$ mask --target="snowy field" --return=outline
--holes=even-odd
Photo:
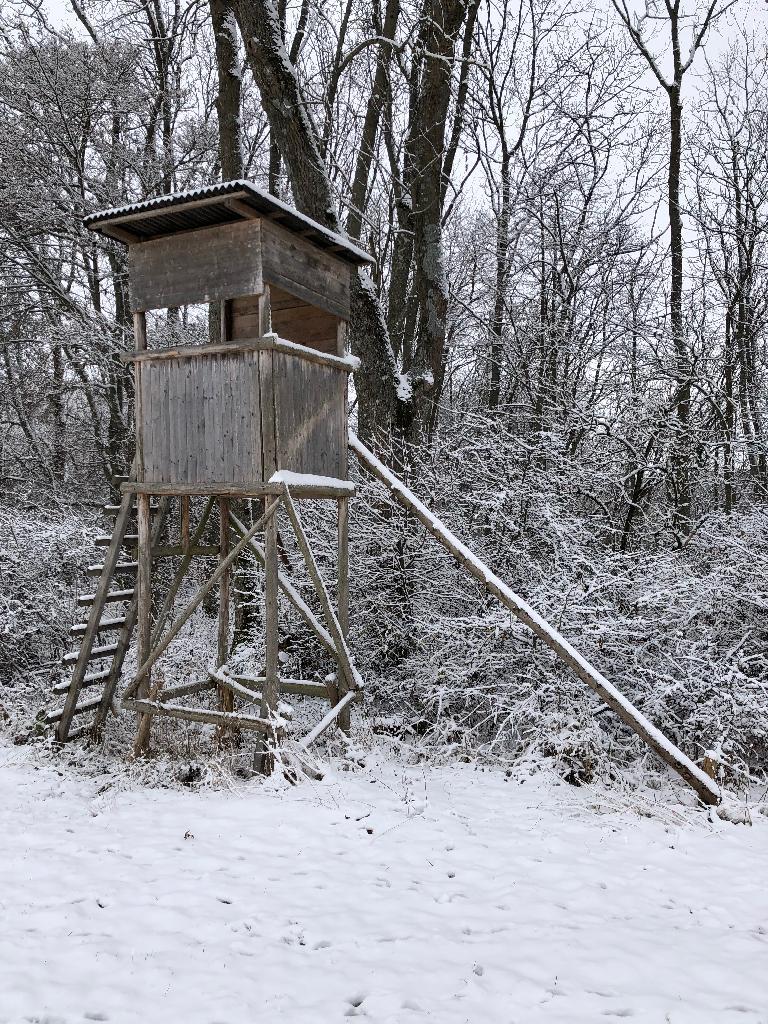
[[[718,821],[661,795],[650,817],[602,790],[575,789],[540,775],[523,785],[467,765],[450,768],[407,768],[383,757],[354,772],[335,771],[321,783],[242,782],[230,790],[181,791],[120,784],[121,775],[62,774],[31,750],[0,744],[0,1022],[62,1022],[102,1021],[177,1024],[332,1024],[352,1016],[390,1024],[512,1024],[596,1022],[616,1018],[677,1024],[768,1023],[768,818],[754,813],[752,827]]]

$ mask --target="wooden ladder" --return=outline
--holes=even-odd
[[[129,533],[130,521],[135,508],[135,494],[124,493],[118,505],[104,505],[104,513],[116,515],[111,535],[96,537],[97,546],[107,547],[103,563],[88,567],[87,575],[99,577],[94,593],[79,596],[78,606],[90,608],[86,621],[72,627],[72,635],[80,640],[79,647],[63,657],[62,664],[72,667],[71,676],[53,686],[54,695],[65,694],[64,704],[50,708],[43,714],[43,721],[48,725],[56,725],[57,739],[62,743],[74,737],[71,731],[73,719],[88,712],[94,714],[89,728],[97,734],[103,727],[110,709],[137,618],[137,591],[135,585],[125,586],[124,577],[135,577],[138,562],[124,558],[125,547],[137,543],[137,537]],[[153,543],[157,543],[167,511],[168,499],[161,499],[153,527]],[[87,726],[77,730],[79,734],[87,730]],[[115,478],[118,483],[126,478]]]

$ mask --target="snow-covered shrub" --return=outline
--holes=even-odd
[[[734,772],[763,771],[768,767],[768,707],[765,606],[768,601],[768,509],[741,508],[738,515],[709,518],[685,547],[647,543],[623,554],[617,551],[610,509],[593,496],[607,491],[605,462],[565,458],[555,437],[519,439],[501,423],[466,417],[438,436],[433,449],[410,464],[406,481],[459,537],[555,626],[636,705],[697,761],[714,746]],[[433,744],[510,757],[532,754],[554,757],[574,780],[590,778],[646,753],[641,743],[536,639],[462,570],[413,518],[393,504],[379,485],[361,478],[352,519],[354,640],[366,673],[373,681],[374,713]]]
[[[70,646],[69,630],[76,618],[75,598],[83,586],[85,567],[99,558],[93,544],[96,517],[88,511],[66,509],[33,512],[6,507],[0,509],[0,663],[0,703],[10,712],[23,706],[26,712],[50,699],[51,680],[59,674],[59,659]]]

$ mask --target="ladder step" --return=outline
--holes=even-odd
[[[117,652],[118,648],[118,643],[110,644],[92,648],[87,661],[91,661],[110,656]],[[77,662],[80,651],[67,653],[62,659],[62,663],[67,664],[73,664]]]
[[[112,535],[100,535],[95,538],[95,545],[99,547],[109,547],[112,541]],[[123,544],[138,544],[138,534],[125,534],[122,541]]]
[[[116,515],[120,510],[121,506],[118,504],[106,504],[101,507],[104,513]],[[159,505],[155,503],[150,503],[150,513],[156,513],[159,509]]]
[[[104,599],[104,603],[115,603],[129,600],[135,595],[135,588],[119,590],[107,594]],[[95,599],[96,594],[87,594],[79,596],[76,603],[80,607],[86,607],[92,605]]]
[[[107,618],[101,620],[98,627],[98,632],[107,631],[118,630],[124,625],[126,620],[124,616],[122,617]],[[72,635],[77,636],[85,634],[87,627],[87,623],[81,623],[73,626],[70,631]]]
[[[80,688],[86,688],[97,685],[99,683],[106,680],[110,676],[111,668],[84,675]],[[64,693],[68,692],[70,685],[70,681],[64,680],[54,685],[53,690],[54,694]]]
[[[138,562],[134,561],[132,562],[118,563],[114,570],[115,574],[120,573],[135,573],[138,568]],[[90,576],[101,576],[104,567],[103,564],[96,564],[87,567],[86,574]]]
[[[89,698],[84,701],[75,708],[73,714],[77,715],[90,710],[94,710],[100,705],[102,698],[102,694]],[[44,715],[44,719],[46,723],[51,724],[58,722],[62,717],[64,709],[63,706],[47,711]]]

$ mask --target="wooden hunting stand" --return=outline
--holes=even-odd
[[[348,621],[347,503],[354,489],[347,479],[347,449],[471,576],[502,603],[710,805],[720,801],[719,786],[666,737],[563,637],[440,522],[347,428],[347,380],[355,362],[345,356],[345,328],[350,312],[350,278],[353,268],[371,262],[369,255],[246,182],[237,181],[96,214],[85,221],[89,228],[128,245],[131,304],[134,314],[135,352],[124,357],[135,369],[136,455],[131,479],[122,480],[122,502],[104,509],[116,516],[112,533],[96,539],[107,549],[104,562],[88,570],[100,579],[95,591],[78,601],[90,610],[86,621],[72,628],[81,646],[64,657],[72,678],[53,687],[67,699],[44,715],[65,741],[74,717],[92,711],[91,730],[99,733],[111,708],[134,626],[138,624],[138,671],[121,696],[120,707],[140,713],[137,748],[145,746],[152,716],[158,715],[256,731],[261,738],[257,758],[262,771],[270,771],[276,746],[289,729],[290,708],[280,702],[280,693],[327,697],[332,707],[298,744],[297,758],[333,721],[348,728],[349,705],[363,685],[345,641]],[[259,674],[237,675],[228,667],[230,590],[233,562],[247,547],[264,567],[265,665]],[[203,680],[162,689],[151,680],[154,665],[214,586],[220,594],[216,658]],[[338,673],[325,683],[279,676],[278,603],[280,590],[338,664]],[[146,312],[198,303],[220,304],[220,343],[157,349],[148,336]],[[295,499],[337,502],[338,576],[334,603],[307,538]],[[316,615],[278,564],[277,511],[286,513],[321,610]],[[217,555],[219,566],[166,630],[166,624],[192,557]],[[160,558],[177,558],[173,580],[159,608],[152,565]],[[178,704],[179,699],[216,690],[217,708]],[[218,545],[204,544],[206,525],[215,506],[219,513]],[[235,503],[258,499],[262,513],[252,526]],[[173,514],[178,518],[178,544],[162,543]],[[205,499],[195,527],[192,523],[192,497]],[[137,586],[115,585],[115,579],[137,575]],[[105,616],[107,605],[123,608],[121,614]],[[103,642],[104,633],[117,633],[117,640]]]
[[[286,731],[291,710],[279,701],[281,692],[327,696],[333,708],[302,742],[307,745],[335,720],[348,727],[349,704],[361,684],[346,642],[348,615],[347,503],[354,489],[347,479],[347,383],[355,362],[346,356],[345,331],[350,312],[350,275],[356,267],[372,261],[366,253],[243,180],[102,212],[86,219],[86,227],[127,244],[135,351],[122,357],[135,371],[136,453],[132,478],[123,480],[117,516],[95,594],[89,596],[90,615],[80,629],[81,650],[68,656],[74,667],[64,706],[47,714],[62,741],[68,738],[74,714],[94,710],[93,727],[100,729],[114,700],[122,662],[135,623],[137,627],[138,671],[123,693],[121,707],[140,713],[137,748],[146,744],[151,716],[158,715],[254,730],[265,738],[266,748]],[[263,673],[239,677],[228,669],[230,593],[233,563],[246,546],[264,566],[265,667]],[[216,586],[220,597],[216,662],[204,680],[159,691],[152,682],[152,668],[203,599]],[[278,594],[280,589],[339,664],[335,682],[281,679],[278,654]],[[148,330],[147,312],[197,303],[214,304],[220,311],[220,342],[157,349]],[[334,601],[321,575],[301,521],[296,499],[337,503],[338,574]],[[286,512],[322,611],[322,623],[278,566],[277,509]],[[164,633],[175,598],[193,556],[219,556],[215,572]],[[172,585],[161,601],[153,582],[153,562],[162,556],[177,559]],[[178,699],[216,689],[217,709],[179,704]],[[217,546],[203,544],[206,523],[217,506],[220,526]],[[256,498],[263,512],[252,526],[236,504]],[[112,586],[116,575],[133,572],[137,575],[136,587]],[[99,634],[109,629],[120,630],[119,642],[98,647]],[[178,523],[178,543],[160,543],[174,516]],[[124,605],[122,616],[103,618],[107,603]],[[196,523],[192,521],[192,497],[206,498]],[[98,698],[79,700],[88,685],[101,687]],[[235,701],[258,706],[258,715],[235,709]],[[126,546],[135,555],[131,562],[119,561]],[[136,533],[128,532],[131,515],[136,514]],[[268,750],[261,763],[267,771],[272,758]],[[93,661],[103,666],[87,674]]]

